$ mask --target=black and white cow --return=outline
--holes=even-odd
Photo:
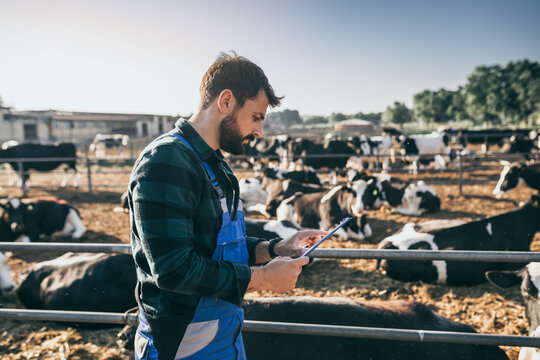
[[[53,197],[45,197],[29,199],[21,199],[16,197],[12,197],[4,204],[0,204],[3,209],[4,216],[2,220],[6,222],[13,233],[12,237],[16,237],[18,241],[28,242],[29,241],[39,241],[40,235],[44,235],[49,236],[59,232],[63,236],[71,236],[72,239],[78,239],[86,232],[86,228],[83,224],[78,210],[64,200],[59,200]]]
[[[526,267],[515,271],[490,271],[486,272],[486,277],[489,282],[500,288],[508,288],[517,285],[521,285],[521,292],[524,302],[526,310],[526,314],[529,324],[530,336],[540,337],[540,263],[529,263]],[[529,348],[525,347],[520,350],[519,360],[536,360],[540,359],[540,348]]]
[[[440,210],[441,201],[434,190],[425,184],[425,182],[421,180],[416,183],[410,184],[403,188],[394,188],[387,179],[381,183],[382,189],[381,193],[386,204],[390,206],[392,210],[403,215],[412,216],[419,216],[426,213],[436,212]]]
[[[268,240],[270,240],[278,237],[284,239],[293,235],[299,230],[298,228],[288,221],[265,220],[259,219],[255,219],[245,218],[246,228],[246,235],[249,236],[261,238]]]
[[[317,185],[301,183],[290,179],[286,180],[265,178],[266,188],[268,195],[266,200],[264,213],[270,216],[276,216],[277,209],[284,200],[298,193],[305,194],[319,193],[328,191],[329,189],[325,187]]]
[[[346,141],[325,138],[324,143],[316,143],[311,140],[303,138],[299,138],[290,142],[288,148],[288,156],[290,161],[300,161],[303,166],[310,166],[316,169],[319,169],[325,167],[329,169],[343,169],[350,157],[355,155],[355,149]]]
[[[506,161],[501,161],[500,164],[504,166],[497,184],[492,193],[498,198],[501,198],[506,191],[513,189],[522,184],[526,185],[536,190],[540,190],[540,162],[526,163],[520,163],[512,164]]]
[[[409,171],[413,173],[416,173],[418,169],[418,163],[421,157],[426,157],[434,158],[435,155],[439,155],[435,161],[444,163],[439,165],[439,167],[445,168],[445,161],[442,155],[449,155],[451,149],[448,147],[449,137],[445,134],[435,132],[430,134],[421,134],[408,136],[402,139],[401,150],[401,155],[411,159],[412,161]]]
[[[524,138],[513,136],[508,140],[508,143],[504,145],[502,151],[511,154],[518,154],[522,155],[525,159],[530,160],[528,159],[538,158],[538,151],[539,153],[538,143],[537,139],[531,139],[527,137]]]
[[[19,281],[20,285],[17,291],[17,296],[25,307],[33,309],[119,312],[123,312],[136,306],[134,291],[136,283],[136,273],[134,261],[131,255],[119,255],[100,253],[67,253],[55,259],[38,263],[25,270],[21,275]]]
[[[382,163],[382,171],[387,172],[390,168],[389,166],[390,160],[393,154],[392,143],[392,138],[386,135],[369,137],[362,135],[359,137],[348,140],[353,143],[356,149],[357,156],[354,156],[349,159],[346,165],[349,168],[360,170],[364,170],[364,163],[367,161],[372,168],[374,163]]]
[[[74,186],[79,187],[79,175],[76,169],[76,148],[74,144],[70,143],[62,143],[54,145],[29,144],[21,144],[13,146],[0,150],[0,162],[7,162],[3,159],[23,158],[21,159],[40,158],[73,158],[73,160],[61,161],[63,160],[41,161],[24,161],[22,164],[22,169],[25,173],[24,179],[25,184],[29,177],[28,170],[45,171],[51,171],[63,164],[67,165],[61,186],[64,187],[67,185],[69,171],[71,170],[74,174]],[[10,166],[19,173],[19,163],[15,161],[9,161]]]
[[[428,307],[417,302],[399,301],[357,301],[345,298],[279,297],[277,298],[264,298],[246,299],[243,306],[246,320],[350,326],[415,329],[475,333],[474,329],[468,325],[457,323],[434,312]],[[313,335],[300,335],[243,331],[244,342],[248,359],[278,359],[289,360],[312,359],[429,359],[435,360],[452,359],[507,359],[505,352],[496,346],[485,346],[381,340]]]
[[[106,155],[106,149],[114,149],[118,156],[122,154],[124,148],[128,145],[129,141],[129,136],[124,134],[96,134],[92,143],[89,147],[89,151],[95,151],[95,156],[99,158],[104,158]]]
[[[11,269],[7,261],[7,257],[4,253],[0,252],[0,294],[4,293],[8,293],[14,290],[16,286],[11,273]]]
[[[329,191],[325,192],[309,194],[297,194],[283,201],[279,206],[277,210],[277,219],[281,221],[286,219],[299,228],[316,228],[324,230],[331,230],[344,218],[350,216],[356,217],[354,221],[350,221],[337,231],[336,235],[340,236],[343,240],[352,239],[361,240],[372,235],[372,231],[364,213],[364,206],[362,199],[362,195],[368,185],[365,181],[361,180],[354,183],[351,187],[340,185],[335,187]]]
[[[530,201],[519,209],[499,215],[436,231],[420,232],[415,229],[414,223],[406,224],[400,232],[384,239],[378,246],[379,249],[419,250],[474,250],[513,251],[528,251],[535,233],[540,230],[540,212],[539,205],[540,199],[537,195],[533,195]],[[489,270],[514,270],[520,268],[524,264],[508,263],[466,262],[456,262],[439,260],[427,261],[383,260],[380,263],[383,270],[389,277],[403,281],[415,281],[434,282],[453,285],[471,285],[485,282],[485,272]]]
[[[324,181],[317,173],[313,168],[308,168],[307,170],[297,171],[287,171],[282,169],[276,168],[267,168],[262,172],[266,178],[274,179],[287,180],[287,179],[295,181],[299,183],[311,184],[318,185],[324,185]]]
[[[258,204],[264,204],[266,201],[268,195],[267,191],[263,188],[262,184],[262,180],[254,177],[250,178],[244,178],[240,179],[239,184],[240,197],[243,202],[245,208],[249,210],[250,208],[255,206]]]

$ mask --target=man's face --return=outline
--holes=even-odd
[[[245,153],[245,147],[247,143],[254,140],[258,137],[262,137],[263,133],[263,122],[269,102],[265,93],[262,90],[255,99],[246,101],[243,107],[239,108],[237,106],[232,113],[223,118],[219,126],[220,142],[220,148],[225,151],[234,155],[241,155]]]

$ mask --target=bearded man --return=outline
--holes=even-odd
[[[200,88],[200,103],[197,112],[188,120],[179,120],[172,131],[157,138],[140,153],[131,174],[128,195],[130,214],[132,251],[137,268],[138,283],[136,293],[140,313],[135,345],[135,359],[245,359],[241,330],[243,319],[242,300],[247,291],[269,290],[279,292],[293,290],[303,265],[309,262],[308,257],[298,258],[308,246],[320,239],[327,232],[316,230],[302,230],[289,238],[268,240],[246,237],[243,211],[239,195],[238,181],[222,155],[221,150],[236,155],[243,154],[247,143],[263,135],[263,122],[268,106],[278,106],[281,100],[274,92],[261,68],[247,59],[236,55],[221,54],[203,76]]]

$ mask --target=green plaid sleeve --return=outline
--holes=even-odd
[[[204,250],[215,247],[215,234],[212,245],[212,235],[204,232],[217,222],[215,205],[212,199],[207,198],[205,190],[206,184],[201,181],[202,176],[206,176],[195,157],[184,144],[170,143],[157,146],[142,157],[134,170],[130,184],[130,189],[133,202],[133,227],[145,257],[148,261],[150,271],[153,281],[160,289],[190,296],[221,298],[239,305],[249,283],[251,274],[247,265],[213,260],[207,256],[200,255]]]

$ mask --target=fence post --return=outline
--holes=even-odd
[[[462,196],[463,194],[463,189],[462,191],[463,183],[463,169],[462,154],[461,150],[458,150],[458,160],[459,182],[458,180],[459,186],[459,195]]]
[[[25,197],[27,188],[26,187],[25,170],[23,167],[23,161],[19,160],[18,163],[19,171],[19,175],[21,180],[21,184],[22,196]]]
[[[88,191],[91,195],[92,193],[92,187],[91,172],[90,161],[88,156],[86,156],[87,175],[88,177]]]

